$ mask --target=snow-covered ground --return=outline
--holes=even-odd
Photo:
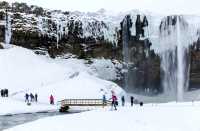
[[[105,93],[109,99],[111,90],[115,91],[119,99],[121,95],[126,95],[126,101],[128,101],[128,97],[122,89],[114,83],[106,80],[106,79],[110,80],[118,78],[117,76],[115,68],[111,61],[103,59],[99,60],[93,60],[93,64],[88,65],[86,61],[73,58],[65,59],[58,58],[53,60],[46,56],[39,56],[34,54],[33,51],[19,47],[13,46],[0,51],[0,71],[1,89],[5,88],[9,89],[9,98],[0,98],[0,115],[26,113],[46,111],[54,111],[58,109],[60,105],[49,105],[49,98],[50,94],[54,94],[56,102],[57,101],[67,98],[102,98],[102,93]],[[111,107],[101,108],[103,107],[93,107],[94,110],[86,112],[44,118],[8,129],[5,131],[24,131],[28,129],[30,131],[53,131],[57,130],[62,131],[66,130],[77,131],[108,131],[113,130],[117,131],[121,130],[130,131],[134,130],[139,131],[189,131],[199,131],[200,127],[199,123],[200,119],[198,116],[200,113],[200,102],[196,102],[196,100],[200,99],[199,95],[199,91],[185,93],[188,100],[194,100],[195,102],[173,103],[173,102],[162,104],[145,104],[142,108],[138,105],[134,105],[134,107],[130,107],[130,103],[127,103],[125,107],[118,107],[118,111],[111,110]],[[32,93],[38,93],[38,103],[32,103],[31,106],[27,106],[24,100],[25,93]],[[165,96],[149,97],[140,96],[140,95],[131,94],[136,98],[145,102],[151,102],[161,98],[166,100]],[[119,65],[114,65],[120,68],[120,63]],[[84,109],[93,109],[87,107]]]
[[[133,94],[129,93],[126,97],[126,99],[130,99],[130,96],[134,96],[135,98],[144,102],[145,103],[164,103],[168,102],[177,101],[177,96],[172,94],[164,93],[166,94],[161,94],[154,96],[148,96],[137,94]],[[200,90],[195,90],[193,91],[188,91],[184,92],[183,96],[184,102],[200,101]]]
[[[126,107],[119,107],[117,111],[110,111],[110,107],[92,111],[75,114],[66,115],[44,118],[36,121],[14,127],[5,131],[25,131],[28,129],[31,131],[56,131],[54,130],[62,131],[66,130],[75,131],[109,131],[113,130],[116,131],[134,131],[132,130],[139,131],[199,131],[200,127],[199,123],[200,119],[199,115],[200,113],[200,103],[169,103],[165,104],[153,104],[155,105],[149,104],[145,105],[142,107],[137,106],[131,107],[127,105]]]
[[[102,99],[102,93],[106,93],[106,94],[109,99],[111,90],[115,91],[117,95],[122,95],[124,92],[119,86],[112,82],[108,81],[98,78],[99,77],[103,77],[101,73],[99,76],[97,70],[102,67],[102,71],[104,70],[102,64],[104,63],[99,61],[100,67],[97,63],[90,66],[86,64],[84,60],[79,60],[74,58],[66,59],[57,59],[53,60],[46,56],[40,56],[36,55],[33,51],[19,47],[14,46],[7,49],[0,50],[0,77],[1,85],[0,89],[8,88],[9,92],[9,98],[0,98],[0,115],[7,114],[25,113],[30,112],[35,112],[47,110],[54,110],[58,108],[57,106],[49,106],[49,97],[51,94],[55,97],[55,101],[59,101],[66,98],[81,98]],[[28,107],[24,101],[25,97],[25,93],[29,93],[38,94],[38,102],[36,105],[35,103]],[[107,62],[106,65],[110,64],[109,67],[113,68],[112,62]],[[108,78],[111,79],[112,75]],[[102,61],[107,61],[105,60],[99,60]],[[105,74],[108,75],[108,73]]]
[[[0,115],[6,115],[17,114],[26,113],[41,112],[45,112],[49,111],[47,112],[56,111],[58,108],[58,106],[54,105],[54,106],[47,104],[36,103],[32,103],[31,106],[29,106],[23,101],[16,100],[11,98],[1,98],[0,101]]]

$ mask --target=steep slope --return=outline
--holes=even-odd
[[[106,92],[109,97],[111,90],[115,90],[118,95],[124,92],[120,87],[113,83],[105,80],[100,79],[96,77],[94,71],[92,70],[84,64],[84,61],[70,58],[65,60],[66,59],[59,59],[53,60],[47,57],[43,56],[38,56],[31,51],[20,47],[13,46],[12,48],[6,49],[0,51],[0,67],[1,77],[0,75],[1,83],[1,88],[5,88],[9,89],[9,93],[12,98],[22,100],[23,102],[25,93],[38,93],[39,97],[39,101],[43,103],[48,103],[49,99],[49,95],[52,94],[55,96],[56,101],[61,100],[65,98],[97,98],[102,99],[102,91]]]

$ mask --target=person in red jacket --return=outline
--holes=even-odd
[[[51,93],[50,100],[50,104],[52,104],[53,106],[54,102],[54,98],[52,94]]]
[[[112,98],[112,108],[113,106],[115,110],[117,110],[116,105],[117,107],[117,98],[113,90],[112,92],[111,90],[112,96],[111,100]]]
[[[116,105],[117,107],[117,99],[116,95],[113,94],[112,97],[112,106],[113,106],[115,110],[117,110]]]

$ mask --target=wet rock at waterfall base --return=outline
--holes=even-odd
[[[190,46],[191,53],[190,54],[190,62],[191,60],[190,64],[191,62],[190,69],[190,84],[189,82],[190,87],[189,89],[191,90],[198,89],[200,88],[199,84],[200,86],[200,38],[197,42]]]
[[[0,42],[0,49],[3,49],[3,46]]]

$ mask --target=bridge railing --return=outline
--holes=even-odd
[[[105,101],[104,103],[102,99],[66,99],[61,101],[60,102],[62,107],[69,106],[103,106],[110,105],[111,103],[111,101]]]

